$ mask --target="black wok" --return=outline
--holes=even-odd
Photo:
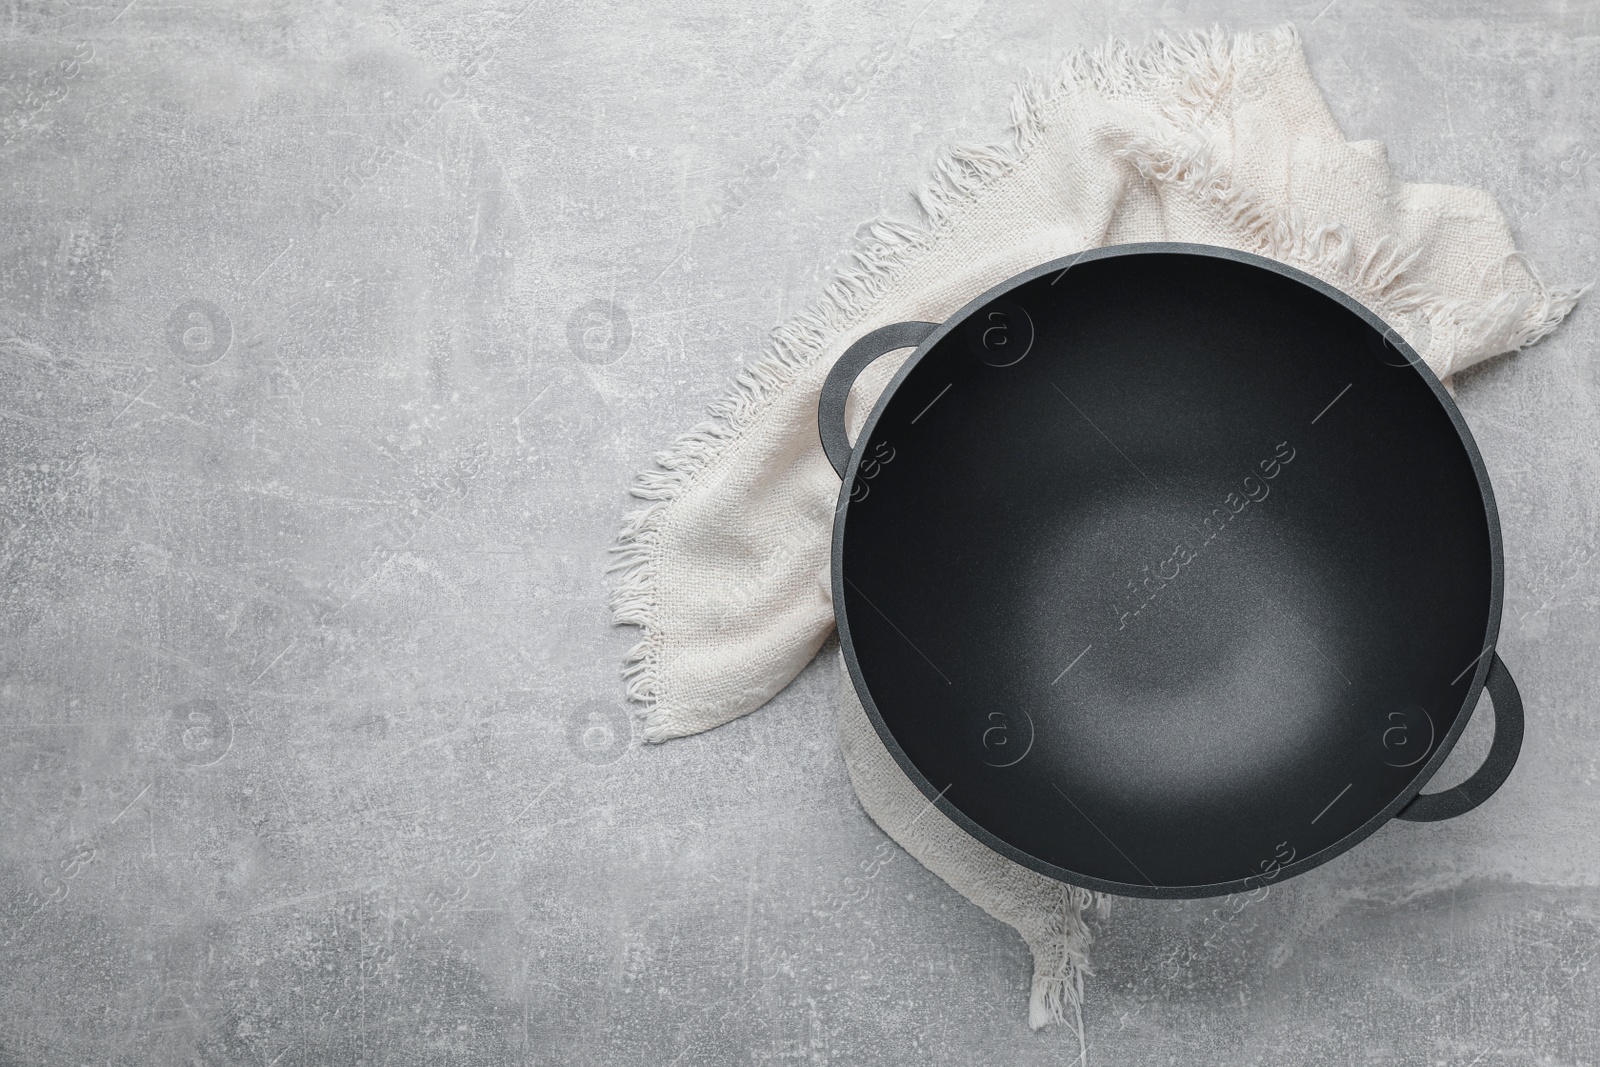
[[[859,697],[889,751],[934,805],[991,848],[1052,878],[1116,894],[1194,898],[1254,889],[1324,863],[1394,819],[1443,820],[1479,806],[1509,775],[1522,743],[1522,702],[1495,649],[1502,604],[1503,566],[1497,511],[1482,459],[1453,401],[1415,352],[1374,314],[1323,282],[1262,257],[1206,246],[1148,243],[1099,249],[1035,268],[991,289],[944,323],[902,323],[865,335],[838,360],[823,389],[818,422],[825,451],[843,479],[833,538],[832,583],[842,651]],[[1459,736],[1485,686],[1492,695],[1496,735],[1486,763],[1458,788],[1420,794]],[[879,400],[852,448],[843,419],[850,383],[878,355],[916,348]]]

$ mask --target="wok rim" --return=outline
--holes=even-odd
[[[1503,610],[1504,560],[1498,511],[1489,475],[1474,438],[1454,400],[1428,365],[1394,328],[1356,298],[1308,273],[1264,256],[1225,247],[1185,242],[1139,242],[1099,247],[1052,260],[1008,278],[966,303],[927,336],[895,374],[875,403],[852,448],[835,513],[830,559],[833,606],[843,658],[855,691],[873,727],[896,763],[929,802],[966,832],[997,853],[1058,882],[1122,896],[1157,899],[1195,899],[1247,892],[1300,875],[1347,852],[1389,822],[1422,791],[1449,755],[1479,704],[1496,651]],[[843,547],[852,490],[862,458],[861,442],[868,442],[904,380],[943,338],[963,325],[972,314],[1015,289],[1042,276],[1101,259],[1150,254],[1206,256],[1262,268],[1305,285],[1340,304],[1391,340],[1441,404],[1471,465],[1479,487],[1490,548],[1490,598],[1482,646],[1466,696],[1435,752],[1391,802],[1331,845],[1279,867],[1272,876],[1254,875],[1223,882],[1178,886],[1118,882],[1076,872],[1046,861],[1003,840],[958,809],[932,781],[908,757],[879,711],[866,684],[850,634],[843,568]]]

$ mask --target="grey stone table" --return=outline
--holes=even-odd
[[[1384,139],[1402,176],[1492,189],[1547,278],[1575,283],[1600,275],[1600,4],[1355,1],[826,5],[327,2],[17,1],[0,25],[0,1065],[256,1064],[1064,1063],[1078,1056],[1071,1034],[1025,1028],[1025,947],[883,839],[853,801],[835,743],[833,668],[816,663],[763,711],[707,735],[647,749],[632,740],[616,669],[633,632],[607,627],[604,568],[631,477],[757,354],[767,330],[813,298],[861,220],[903,213],[937,145],[1001,135],[1012,83],[1069,49],[1117,33],[1297,22],[1317,77],[1350,137]],[[1492,804],[1447,826],[1399,825],[1235,916],[1206,903],[1121,902],[1101,921],[1086,1012],[1093,1063],[1576,1064],[1600,1061],[1600,713],[1596,315],[1589,305],[1538,349],[1461,377],[1459,397],[1497,484],[1508,552],[1505,652],[1528,699],[1523,765]],[[1461,778],[1487,740],[1477,720],[1446,775]]]

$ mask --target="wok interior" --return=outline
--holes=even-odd
[[[1480,484],[1460,435],[1424,377],[1356,314],[1301,282],[1253,265],[1198,255],[1153,252],[1097,260],[1027,283],[943,338],[905,379],[864,441],[843,534],[844,611],[851,649],[884,725],[922,776],[985,831],[1060,871],[1140,891],[1266,878],[1357,830],[1405,790],[1461,715],[1492,610],[1493,554]]]

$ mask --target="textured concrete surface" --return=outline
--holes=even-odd
[[[604,566],[632,473],[719,393],[772,327],[812,297],[860,221],[903,212],[937,144],[997,136],[1017,77],[1107,33],[1297,22],[1317,76],[1349,136],[1385,140],[1401,175],[1491,188],[1548,278],[1577,282],[1600,275],[1600,2],[1339,1],[784,4],[332,3],[12,0],[0,17],[0,1064],[1063,1063],[1078,1055],[1070,1034],[1025,1029],[1025,948],[885,841],[853,802],[833,738],[834,675],[819,662],[762,712],[705,736],[646,750],[633,741],[615,670],[632,632],[606,626]],[[1394,824],[1352,853],[1235,914],[1208,903],[1119,902],[1100,931],[1086,1013],[1093,1063],[1572,1064],[1600,1062],[1600,802],[1598,321],[1591,303],[1539,349],[1462,377],[1459,393],[1499,492],[1509,562],[1503,651],[1528,699],[1523,765],[1492,804],[1450,825]],[[1487,740],[1478,720],[1445,776],[1462,778]]]

